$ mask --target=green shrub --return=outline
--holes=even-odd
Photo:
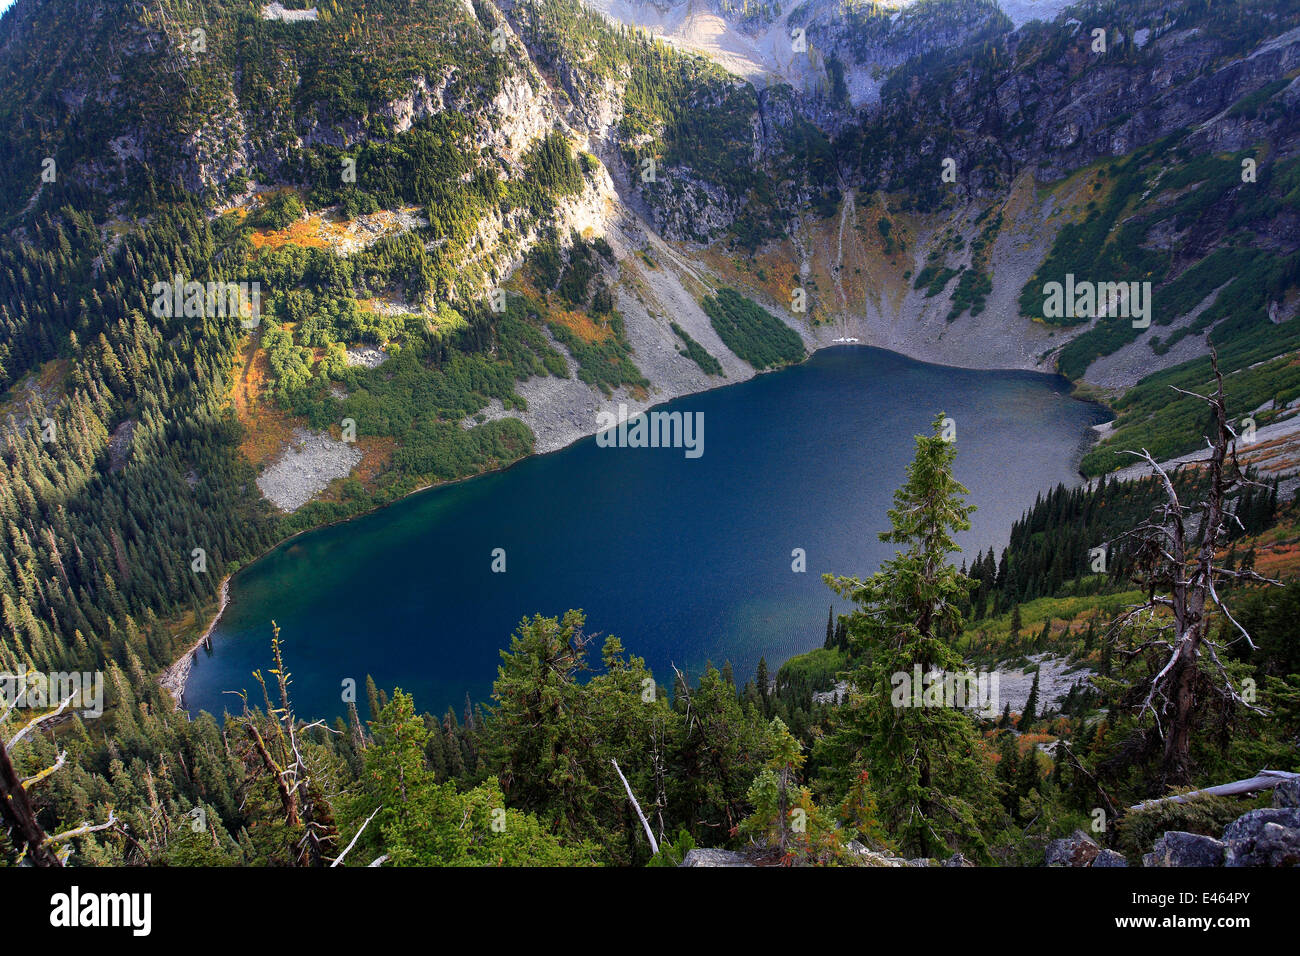
[[[306,209],[296,193],[290,190],[280,190],[263,203],[253,218],[253,222],[256,227],[269,230],[282,230],[305,215]]]
[[[1138,862],[1143,854],[1151,851],[1156,842],[1165,831],[1182,831],[1220,838],[1225,827],[1241,815],[1267,802],[1260,798],[1245,802],[1239,798],[1216,796],[1199,796],[1183,803],[1165,802],[1127,813],[1119,823],[1118,848],[1132,863]]]

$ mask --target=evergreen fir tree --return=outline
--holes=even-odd
[[[1035,670],[1032,685],[1021,715],[1020,728],[1023,733],[1036,720],[1039,695],[1039,682],[1040,670]]]
[[[1040,787],[1042,782],[1039,752],[1037,746],[1030,746],[1020,761],[1016,786],[1017,796],[1021,798],[1028,796],[1030,792]]]
[[[365,683],[368,707],[368,715],[370,722],[378,719],[379,714],[382,709],[379,698],[377,686],[372,676],[367,674]]]
[[[1001,801],[1008,810],[1014,812],[1018,800],[1017,787],[1020,760],[1016,735],[1008,732],[1001,735],[998,747],[999,757],[996,773],[996,777],[1001,786]]]
[[[854,692],[838,726],[824,744],[825,757],[837,767],[839,795],[846,794],[850,780],[866,769],[879,799],[882,822],[906,855],[940,855],[959,847],[980,856],[987,855],[980,827],[991,812],[992,773],[972,719],[954,708],[894,706],[892,675],[922,669],[959,670],[963,662],[950,643],[961,633],[962,621],[955,602],[970,586],[946,558],[957,549],[952,533],[968,529],[971,507],[963,502],[967,490],[952,477],[954,445],[942,439],[943,415],[933,423],[933,434],[916,437],[916,456],[889,512],[891,529],[879,536],[900,549],[869,579],[825,577],[829,585],[859,606],[849,624],[853,644],[871,655],[850,674]]]

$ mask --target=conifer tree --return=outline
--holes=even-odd
[[[369,719],[376,720],[382,708],[380,704],[378,690],[375,682],[372,676],[367,673],[365,684],[367,698]]]
[[[958,847],[980,856],[987,854],[979,829],[991,811],[992,776],[989,761],[971,719],[958,708],[895,706],[891,699],[895,674],[911,675],[914,668],[957,671],[963,663],[951,643],[961,633],[962,619],[957,603],[971,586],[948,561],[948,555],[959,550],[952,534],[969,528],[970,505],[963,503],[966,490],[952,475],[955,446],[941,437],[943,415],[935,418],[932,434],[916,437],[916,454],[889,513],[891,528],[879,537],[900,549],[869,579],[825,576],[829,586],[858,605],[848,624],[853,645],[870,656],[851,672],[849,702],[826,747],[829,756],[842,760],[849,776],[867,769],[879,798],[882,822],[905,854],[926,856],[949,852]]]
[[[1039,695],[1039,680],[1040,670],[1035,670],[1031,688],[1022,712],[1020,723],[1020,728],[1023,732],[1036,720]]]
[[[1002,800],[1008,810],[1014,811],[1016,804],[1016,785],[1019,775],[1019,765],[1020,761],[1016,736],[1012,732],[1003,733],[998,747],[999,760],[996,772],[997,779],[1002,785]]]
[[[784,862],[829,861],[842,853],[841,839],[833,824],[813,802],[810,790],[798,785],[797,775],[805,760],[801,746],[778,716],[772,720],[769,731],[773,752],[765,767],[754,779],[746,797],[755,811],[740,824],[739,831],[779,850]],[[869,798],[862,811],[870,813]]]
[[[1030,746],[1020,760],[1016,784],[1016,790],[1018,798],[1024,798],[1041,785],[1041,779],[1039,752],[1036,746]]]

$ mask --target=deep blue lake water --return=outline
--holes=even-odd
[[[436,712],[489,697],[501,650],[522,617],[584,608],[589,632],[618,635],[629,652],[644,657],[660,682],[671,681],[670,661],[695,676],[707,662],[731,661],[739,682],[751,677],[761,654],[771,666],[822,643],[831,594],[821,573],[870,574],[893,549],[876,539],[913,452],[913,440],[941,410],[957,422],[956,476],[971,490],[972,528],[960,538],[967,557],[1007,541],[1011,525],[1043,489],[1078,482],[1076,464],[1104,410],[1069,398],[1065,380],[1035,373],[970,371],[923,364],[886,351],[853,346],[820,351],[803,365],[669,403],[662,409],[704,414],[704,454],[689,460],[681,449],[599,448],[593,438],[492,474],[417,494],[370,515],[293,538],[233,578],[230,602],[214,634],[214,650],[195,661],[185,699],[191,713],[240,709],[226,690],[254,688],[251,671],[270,667],[271,620],[278,622],[299,716],[341,715],[341,681],[354,678],[364,705],[364,678],[413,693],[418,709]],[[807,552],[807,572],[792,572],[794,548]],[[496,547],[506,551],[506,573],[490,570]]]

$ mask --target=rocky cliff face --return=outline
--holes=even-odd
[[[186,22],[178,12],[88,1],[19,0],[0,35],[11,91],[21,89],[22,59],[36,55],[58,65],[46,89],[12,97],[8,115],[15,172],[6,201],[11,213],[38,201],[36,162],[55,154],[64,173],[111,197],[146,178],[220,201],[247,183],[302,182],[303,152],[354,150],[360,144],[394,142],[429,118],[455,116],[468,122],[481,169],[507,183],[524,181],[527,150],[550,130],[560,130],[598,162],[579,196],[535,223],[521,210],[485,209],[460,262],[456,294],[473,295],[510,274],[542,232],[602,234],[619,222],[679,244],[673,285],[698,289],[726,279],[748,289],[813,344],[849,336],[937,361],[1049,369],[1061,344],[1082,329],[1052,329],[1026,321],[1015,301],[1062,227],[1085,218],[1097,194],[1080,172],[1166,138],[1194,155],[1271,144],[1270,163],[1296,154],[1297,82],[1280,83],[1300,68],[1300,15],[1283,3],[1261,0],[1213,15],[1174,0],[1075,8],[1060,16],[1057,2],[997,4],[987,0],[931,0],[869,7],[814,0],[789,7],[605,0],[546,2],[444,2],[423,21],[388,26],[382,19],[282,23],[270,35],[234,8],[220,22]],[[1147,239],[1194,263],[1231,231],[1235,198],[1209,208],[1192,236],[1160,225]],[[954,322],[954,282],[932,291],[911,281],[933,263],[987,278],[986,305]],[[1191,339],[1166,353],[1113,360],[1098,380],[1122,388],[1144,371],[1195,355]],[[619,40],[599,32],[608,21],[651,27],[673,48],[701,53],[728,70],[668,53],[645,38]],[[1259,228],[1278,251],[1297,248],[1296,223],[1284,213]],[[85,25],[70,40],[33,42],[43,20],[71,15]],[[801,277],[813,307],[805,315],[791,311],[792,281],[776,287],[758,272]],[[653,323],[661,302],[634,306],[628,324]],[[899,241],[881,242],[885,222]],[[1254,96],[1267,108],[1241,109]],[[1001,226],[985,236],[993,212]]]
[[[615,22],[648,27],[680,49],[698,51],[752,81],[759,95],[713,84],[688,95],[683,109],[699,117],[727,114],[734,129],[752,131],[752,165],[779,187],[788,179],[809,178],[792,121],[848,140],[833,175],[761,200],[778,203],[770,219],[781,224],[805,197],[825,200],[840,183],[893,190],[936,179],[939,160],[956,160],[958,194],[991,199],[1029,167],[1041,181],[1056,181],[1098,159],[1120,156],[1180,130],[1209,123],[1200,136],[1206,149],[1236,149],[1272,131],[1264,121],[1220,116],[1240,99],[1294,70],[1300,60],[1300,28],[1277,18],[1275,28],[1237,35],[1203,26],[1179,29],[1180,3],[1152,0],[1043,23],[1025,18],[1055,16],[1060,3],[1015,4],[1009,17],[991,0],[902,3],[866,8],[814,0],[788,8],[737,6],[726,0],[706,4],[592,0],[591,6]],[[76,4],[87,28],[58,58],[66,64],[48,133],[107,119],[85,151],[100,181],[126,181],[128,163],[106,164],[110,142],[124,143],[160,177],[175,175],[188,191],[216,189],[252,169],[279,176],[291,150],[322,143],[343,148],[375,134],[375,119],[396,136],[424,117],[450,110],[476,119],[483,144],[514,154],[556,122],[578,131],[607,164],[631,158],[646,134],[625,125],[628,69],[610,75],[578,43],[548,47],[538,42],[531,9],[513,2],[446,5],[451,29],[437,39],[441,68],[406,76],[390,97],[341,105],[337,96],[309,96],[327,81],[313,47],[306,56],[239,58],[240,35],[195,35],[175,16],[83,0]],[[654,221],[669,237],[707,241],[719,237],[757,198],[739,182],[672,152],[661,157],[671,189],[640,180],[640,169],[616,171],[648,204]],[[487,76],[469,82],[453,51],[459,31],[499,31],[502,53]],[[10,17],[9,50],[38,29],[45,2],[24,0]],[[326,46],[362,67],[369,54],[365,43],[353,49]],[[753,54],[752,68],[738,68],[730,50],[743,47]],[[295,23],[282,30],[323,32],[328,24]],[[192,109],[171,112],[159,100],[172,95]],[[700,142],[716,150],[736,149],[740,142]],[[1096,50],[1096,30],[1105,33],[1105,52]],[[855,158],[854,141],[871,144]]]

